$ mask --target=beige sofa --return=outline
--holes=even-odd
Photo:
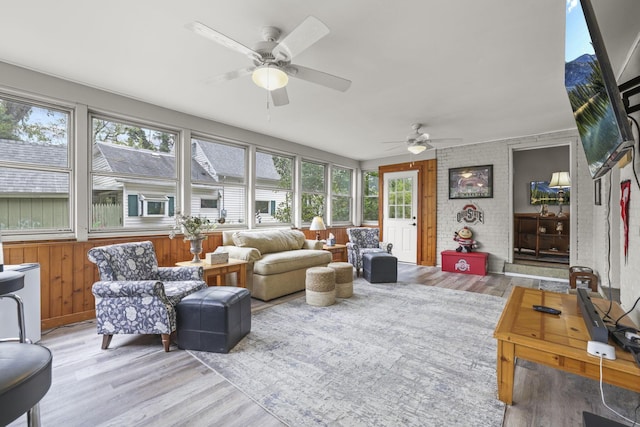
[[[332,260],[332,254],[328,251],[322,250],[322,243],[315,240],[307,240],[301,231],[289,229],[272,230],[222,231],[223,246],[218,248],[215,252],[227,252],[231,258],[249,261],[247,268],[247,287],[251,292],[252,297],[266,301],[305,289],[306,270],[311,267],[328,265]]]

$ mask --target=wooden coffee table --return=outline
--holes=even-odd
[[[179,262],[175,265],[182,266],[202,266],[204,270],[203,277],[208,286],[225,286],[225,275],[231,273],[236,273],[238,287],[246,287],[246,267],[247,261],[234,259],[229,259],[227,263],[217,264],[209,264],[205,262],[198,263],[196,264],[189,261]],[[210,280],[215,278],[215,280]]]
[[[590,337],[577,301],[577,294],[563,294],[514,286],[493,335],[497,340],[497,364],[498,398],[508,404],[512,404],[513,394],[515,359],[520,358],[593,379],[599,380],[600,359],[588,354],[586,350]],[[640,369],[630,354],[609,340],[609,344],[616,346],[616,360],[603,360],[603,382],[640,392]],[[534,311],[531,305],[543,305],[562,310],[561,315],[552,315]],[[592,302],[606,312],[609,306],[609,301],[601,298],[592,298]],[[616,319],[625,312],[614,302],[610,316]],[[626,317],[621,323],[627,326],[634,326]]]

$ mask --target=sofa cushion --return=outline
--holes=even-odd
[[[296,251],[289,251],[266,254],[259,260],[255,261],[254,266],[254,273],[262,276],[272,275],[299,269],[304,269],[317,266],[326,265],[332,261],[332,253],[322,250],[298,250]]]
[[[290,230],[286,230],[250,231],[238,231],[233,234],[233,240],[235,245],[239,247],[249,247],[256,248],[262,255],[285,251],[297,250],[301,249],[305,242],[305,237],[304,233],[298,230]]]

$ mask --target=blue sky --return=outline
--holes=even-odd
[[[569,62],[584,54],[595,54],[591,44],[591,40],[579,0],[566,0],[566,28],[565,51],[565,62]]]

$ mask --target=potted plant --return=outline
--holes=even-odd
[[[190,252],[194,254],[193,263],[200,263],[201,261],[199,255],[202,251],[202,241],[207,238],[206,232],[210,231],[216,228],[217,224],[206,218],[187,215],[177,212],[175,218],[175,223],[169,235],[172,240],[178,233],[182,233],[184,241],[190,241]]]

